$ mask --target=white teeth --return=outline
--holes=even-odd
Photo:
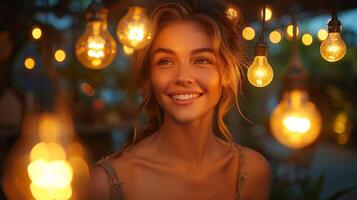
[[[187,100],[195,98],[199,96],[199,94],[197,93],[193,93],[195,94],[184,94],[172,95],[172,99],[173,98],[177,100]]]

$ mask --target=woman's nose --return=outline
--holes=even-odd
[[[181,85],[189,85],[193,83],[194,81],[194,75],[192,69],[192,67],[188,64],[183,64],[178,67],[178,68],[176,76],[176,80],[175,83]]]

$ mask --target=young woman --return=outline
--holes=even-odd
[[[268,162],[258,153],[248,148],[242,147],[232,142],[232,137],[222,118],[237,101],[236,97],[239,90],[243,48],[241,42],[240,35],[234,25],[225,15],[225,5],[219,1],[203,0],[174,3],[167,3],[160,6],[152,13],[153,39],[151,43],[143,49],[137,51],[134,60],[135,80],[143,94],[143,100],[139,108],[147,114],[147,125],[141,130],[137,130],[128,139],[127,144],[119,154],[105,159],[95,164],[91,171],[90,187],[90,199],[147,200],[225,200],[242,199],[261,200],[268,199],[270,174]],[[216,132],[214,127],[219,127]]]

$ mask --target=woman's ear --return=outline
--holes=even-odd
[[[221,86],[223,88],[227,88],[229,84],[229,80],[228,82],[229,79],[226,77],[227,76],[222,73]]]

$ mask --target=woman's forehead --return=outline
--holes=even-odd
[[[167,25],[158,33],[154,39],[151,53],[157,49],[157,48],[170,49],[174,51],[191,51],[195,49],[209,48],[215,50],[214,41],[203,25],[193,21],[176,21]]]

